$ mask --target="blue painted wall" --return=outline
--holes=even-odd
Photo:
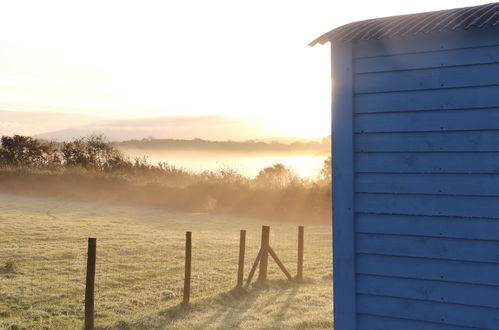
[[[499,27],[474,30],[447,32],[353,43],[332,43],[333,98],[334,284],[335,329],[499,329]]]

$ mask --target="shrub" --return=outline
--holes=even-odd
[[[56,145],[52,142],[45,142],[26,136],[15,135],[12,137],[6,136],[2,136],[1,140],[0,157],[0,164],[8,166],[23,167],[35,167],[35,168],[59,166],[61,163],[61,159],[57,151]]]
[[[91,169],[105,170],[130,169],[133,165],[125,156],[102,136],[91,136],[86,138],[80,138],[73,141],[64,143],[62,149],[62,157],[66,165]]]
[[[255,181],[258,185],[274,187],[280,188],[285,187],[289,185],[298,178],[297,177],[290,168],[280,163],[277,163],[270,167],[267,167],[261,170],[255,179]]]
[[[323,163],[323,166],[319,174],[319,179],[324,182],[330,184],[332,181],[332,159],[330,155]]]

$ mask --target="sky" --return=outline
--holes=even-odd
[[[323,137],[330,133],[330,63],[328,46],[309,47],[308,43],[323,33],[349,22],[371,18],[484,4],[488,1],[457,0],[421,1],[351,1],[319,0],[295,1],[291,0],[213,1],[191,0],[165,1],[91,1],[27,1],[0,1],[0,110],[19,111],[54,111],[108,119],[122,119],[170,116],[225,116],[259,121],[277,136]]]

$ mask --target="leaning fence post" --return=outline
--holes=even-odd
[[[268,226],[262,226],[261,246],[262,256],[261,254],[258,282],[262,282],[266,281],[267,277],[268,259],[268,251],[270,236],[270,227]]]
[[[245,248],[246,234],[246,230],[241,230],[240,233],[240,242],[239,255],[238,274],[237,283],[237,287],[242,287],[243,285],[244,271]]]
[[[96,238],[88,238],[87,266],[86,279],[85,302],[85,330],[94,330],[94,291],[95,277],[96,255]]]
[[[183,300],[183,304],[186,305],[189,303],[190,297],[191,271],[191,256],[192,256],[191,252],[192,248],[191,239],[192,237],[191,232],[186,232],[185,258],[185,270],[184,285]]]
[[[296,275],[297,280],[303,280],[303,263],[304,243],[304,226],[299,226],[298,235],[298,250],[297,271],[297,277]]]

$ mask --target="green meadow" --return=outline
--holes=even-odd
[[[253,283],[244,290],[235,290],[239,247],[239,230],[247,230],[245,279],[258,252],[262,225],[271,225],[271,245],[292,275],[296,275],[297,243],[297,224],[201,212],[173,211],[151,207],[126,206],[122,204],[102,203],[96,198],[89,201],[78,201],[59,198],[24,197],[11,194],[0,194],[0,329],[81,329],[83,325],[87,237],[97,237],[97,252],[95,306],[96,329],[332,329],[332,280],[331,225],[305,225],[304,282],[287,281],[276,265],[269,260],[269,280],[266,284]],[[185,231],[192,231],[192,269],[191,302],[187,307],[181,306],[183,285]]]

